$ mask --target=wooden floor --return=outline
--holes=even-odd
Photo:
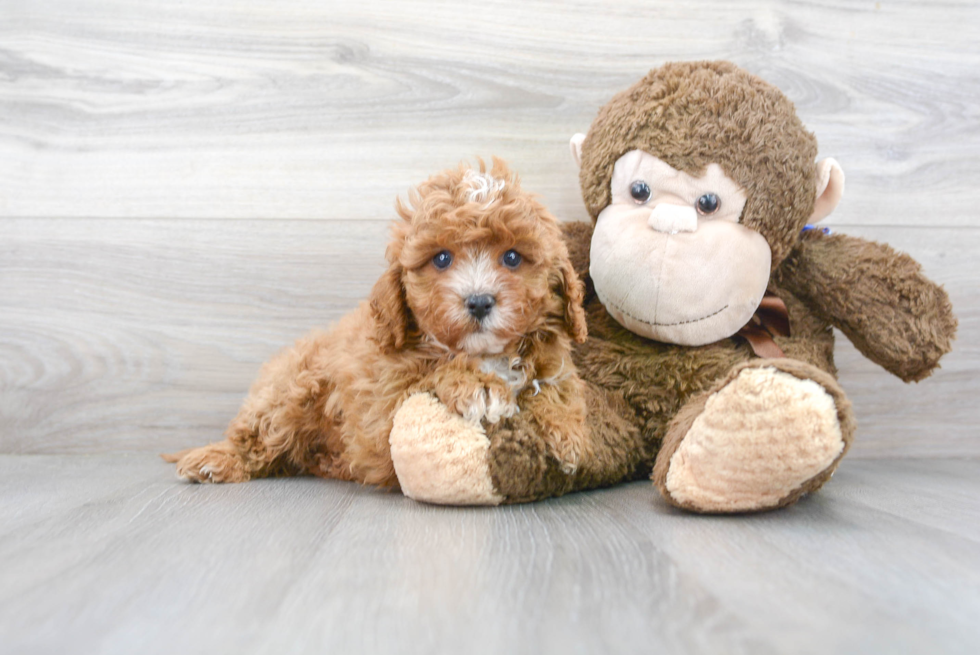
[[[340,652],[979,652],[980,384],[980,1],[668,0],[419,1],[107,0],[0,1],[0,653]],[[833,229],[889,243],[913,255],[949,292],[960,320],[959,338],[939,373],[918,385],[904,385],[862,357],[841,337],[836,360],[859,421],[857,441],[839,474],[820,495],[782,513],[721,519],[681,515],[662,506],[649,486],[641,483],[530,506],[484,510],[439,509],[348,485],[310,480],[267,481],[224,489],[180,485],[154,454],[217,440],[263,360],[308,330],[335,320],[363,298],[380,272],[394,198],[435,171],[478,156],[502,155],[564,220],[586,219],[567,143],[612,95],[666,60],[727,58],[779,85],[848,177],[845,198],[827,222]]]
[[[147,455],[0,456],[0,614],[0,650],[6,653],[530,653],[976,653],[980,634],[980,463],[954,460],[848,461],[825,490],[786,511],[747,517],[700,517],[679,513],[659,501],[650,483],[637,483],[530,505],[488,509],[436,508],[348,483],[308,479],[268,480],[229,486],[189,485],[176,481],[163,463]]]
[[[838,351],[842,382],[854,401],[861,428],[852,457],[980,456],[980,288],[975,254],[980,250],[980,18],[979,0],[855,2],[758,0],[685,3],[621,0],[604,8],[591,2],[513,0],[484,3],[379,0],[368,3],[237,0],[0,2],[0,453],[156,452],[204,443],[219,436],[263,360],[313,327],[334,321],[363,298],[382,269],[386,227],[396,197],[433,172],[475,156],[504,156],[557,215],[566,220],[586,220],[567,139],[588,127],[601,104],[658,64],[677,59],[727,58],[783,87],[821,143],[821,155],[838,158],[848,177],[844,201],[828,222],[835,229],[890,243],[921,260],[928,275],[947,286],[961,320],[959,339],[940,372],[921,385],[905,386],[843,344]]]

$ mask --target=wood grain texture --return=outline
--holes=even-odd
[[[249,221],[0,220],[0,452],[90,452],[105,449],[165,449],[219,439],[263,361],[314,327],[323,327],[357,305],[383,269],[386,222]]]
[[[654,65],[671,59],[730,58],[784,88],[821,140],[823,154],[839,157],[848,174],[848,195],[830,222],[893,243],[925,261],[928,271],[949,286],[963,322],[956,350],[933,380],[907,388],[841,345],[842,380],[855,399],[861,425],[856,456],[980,454],[973,402],[978,371],[975,265],[980,187],[980,3],[963,1],[938,4],[762,1],[677,3],[625,1],[601,8],[586,2],[499,2],[474,8],[457,2],[314,3],[202,0],[191,5],[177,0],[26,3],[0,1],[0,452],[91,452],[174,448],[217,439],[262,361],[311,327],[335,319],[364,296],[380,270],[384,228],[394,197],[435,170],[476,154],[506,156],[560,217],[585,217],[566,139],[587,127],[599,106]]]
[[[0,456],[0,652],[101,653],[632,653],[973,653],[980,636],[980,515],[975,499],[980,492],[980,464],[975,461],[845,461],[835,479],[820,493],[783,512],[741,517],[698,517],[668,508],[646,482],[529,505],[486,509],[436,508],[348,483],[299,478],[223,486],[193,486],[172,479],[171,467],[146,454],[137,456]]]
[[[163,452],[218,440],[263,361],[312,328],[333,322],[363,299],[382,270],[387,223],[375,221],[171,221],[10,219],[0,221],[0,453],[89,453],[121,450]],[[980,410],[974,400],[980,392],[980,300],[972,258],[980,249],[980,228],[875,228],[848,228],[860,236],[888,242],[920,259],[928,275],[947,286],[961,321],[959,338],[937,374],[918,385],[906,385],[865,359],[840,335],[837,358],[842,382],[855,404],[859,426],[853,457],[980,456]]]
[[[980,247],[980,2],[748,0],[655,1],[378,1],[127,0],[0,0],[0,653],[394,652],[973,653],[980,642],[980,470],[980,341],[980,304],[975,257]],[[217,440],[264,359],[308,330],[336,319],[363,298],[382,269],[386,226],[394,198],[435,171],[476,155],[506,157],[562,219],[585,219],[567,143],[610,97],[665,60],[728,58],[782,87],[819,138],[822,156],[836,156],[847,172],[847,195],[829,224],[909,251],[949,291],[960,319],[960,338],[934,378],[906,387],[840,341],[837,364],[860,419],[856,446],[823,492],[783,512],[748,517],[702,518],[671,511],[645,482],[531,505],[484,510],[435,508],[351,484],[307,479],[269,480],[228,487],[184,486],[153,453]]]
[[[586,130],[600,105],[652,67],[668,60],[730,58],[783,88],[820,139],[823,154],[838,157],[848,175],[848,199],[833,220],[839,224],[976,225],[980,201],[980,5],[974,0],[922,3],[917,0],[877,2],[760,0],[738,3],[716,0],[682,3],[623,0],[607,5],[578,1],[468,3],[384,0],[369,3],[238,0],[156,0],[134,3],[117,0],[29,2],[0,1],[0,215],[53,217],[318,218],[380,218],[387,215],[393,197],[432,172],[463,159],[494,154],[508,158],[554,211],[568,220],[585,218],[566,142],[573,133]]]

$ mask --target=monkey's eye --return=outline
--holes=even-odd
[[[649,200],[651,193],[650,188],[646,182],[642,180],[637,180],[632,183],[630,190],[630,195],[638,204],[642,204]]]
[[[447,250],[443,250],[434,256],[432,260],[433,265],[439,270],[445,270],[450,266],[453,260],[452,254]]]
[[[713,193],[708,193],[701,196],[697,201],[697,210],[700,214],[705,215],[711,214],[717,211],[720,206],[720,201],[717,195]]]
[[[516,269],[522,261],[522,257],[516,250],[509,250],[502,256],[502,262],[505,267],[512,269]]]

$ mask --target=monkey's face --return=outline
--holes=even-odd
[[[713,163],[698,177],[676,170],[649,153],[634,149],[616,160],[612,177],[612,202],[599,214],[591,244],[590,274],[599,298],[609,313],[627,329],[655,340],[683,345],[703,345],[731,336],[749,321],[764,296],[770,276],[771,252],[765,237],[739,223],[746,200],[745,191]]]

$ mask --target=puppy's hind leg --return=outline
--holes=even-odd
[[[249,480],[251,476],[247,472],[244,459],[231,442],[225,440],[207,446],[185,450],[177,453],[160,455],[166,462],[177,463],[176,473],[178,477],[191,482],[243,482]]]
[[[295,348],[282,352],[265,365],[238,413],[227,428],[225,440],[202,447],[162,456],[167,461],[177,463],[177,476],[195,482],[243,482],[254,478],[311,473],[327,427],[324,409],[330,385],[319,373],[317,366],[318,334],[297,343]]]
[[[257,384],[226,431],[226,440],[162,456],[165,461],[177,463],[176,472],[178,477],[193,482],[237,483],[256,478],[299,474],[303,467],[296,460],[294,451],[302,453],[308,452],[313,439],[304,428],[303,422],[293,415],[299,408],[296,403],[286,403],[285,407],[277,403],[269,403],[269,389],[262,388]]]

